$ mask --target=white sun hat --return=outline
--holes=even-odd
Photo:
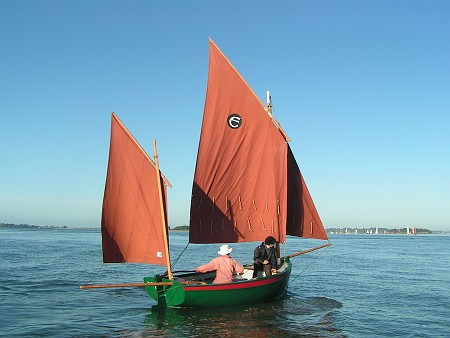
[[[226,255],[232,252],[232,248],[230,247],[226,244],[225,244],[221,246],[219,251],[218,252],[219,255]]]

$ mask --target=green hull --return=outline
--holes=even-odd
[[[158,306],[162,307],[166,306],[189,307],[208,307],[227,306],[243,304],[250,304],[269,301],[283,296],[287,290],[289,278],[292,266],[290,262],[286,261],[284,271],[272,276],[250,280],[245,280],[224,284],[203,284],[197,283],[187,284],[183,284],[175,282],[174,285],[161,287],[147,287],[145,288],[149,295],[158,302]],[[145,277],[144,282],[154,282],[162,280],[152,277]],[[168,281],[166,278],[161,281]]]

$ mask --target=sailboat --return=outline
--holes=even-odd
[[[144,287],[147,292],[157,303],[156,308],[222,306],[269,301],[283,296],[286,292],[292,268],[291,258],[329,246],[327,235],[289,144],[289,138],[273,115],[269,93],[267,105],[262,102],[214,42],[209,39],[209,64],[207,89],[192,192],[189,231],[189,244],[261,242],[269,235],[277,240],[277,252],[279,263],[276,274],[251,278],[253,264],[246,265],[243,277],[234,279],[232,283],[214,284],[215,272],[199,273],[192,271],[172,271],[169,247],[169,237],[167,217],[167,189],[171,183],[160,173],[156,145],[154,141],[154,160],[150,158],[113,112],[112,119],[110,151],[102,214],[102,237],[103,259],[104,263],[146,263],[160,265],[166,268],[165,272],[155,276],[144,277],[144,283],[85,285],[81,288],[124,287]],[[288,236],[294,236],[328,241],[323,245],[281,257],[279,245],[286,242]]]

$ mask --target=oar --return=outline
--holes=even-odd
[[[329,243],[327,244],[310,249],[303,251],[292,254],[288,256],[287,257],[287,258],[291,258],[297,256],[305,254],[313,251],[327,247],[332,245],[333,244]]]
[[[130,287],[137,287],[158,286],[164,286],[173,285],[173,283],[171,282],[153,282],[151,283],[134,283],[114,284],[93,285],[82,285],[81,284],[80,289],[99,288],[111,288]]]

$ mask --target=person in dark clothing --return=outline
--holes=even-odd
[[[265,276],[270,276],[276,272],[277,260],[275,249],[276,240],[273,236],[268,236],[254,251],[253,279],[258,276],[258,271],[264,271]]]

